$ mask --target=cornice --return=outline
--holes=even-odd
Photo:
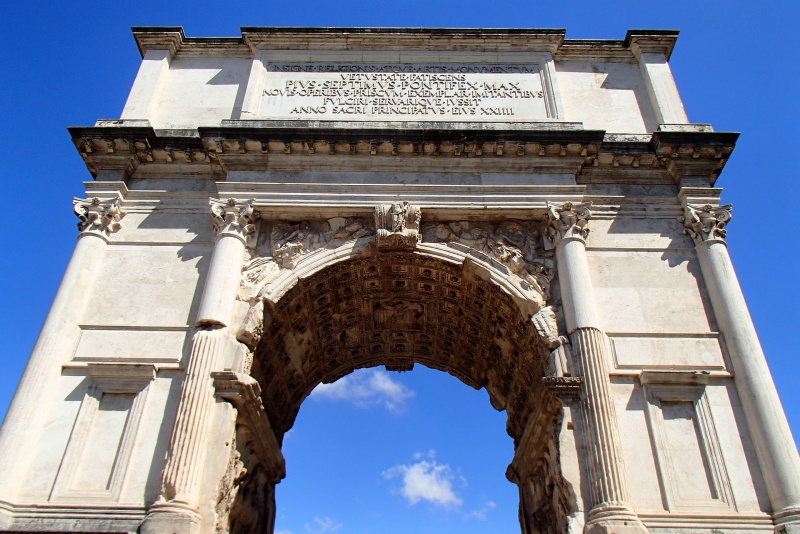
[[[133,27],[132,31],[142,57],[150,49],[168,49],[173,56],[190,57],[204,56],[253,57],[256,50],[390,50],[395,51],[430,50],[496,52],[523,51],[549,52],[560,60],[601,59],[612,61],[635,61],[638,51],[659,51],[669,58],[677,38],[677,30],[629,30],[625,38],[620,40],[599,40],[565,39],[565,29],[410,28],[375,28],[353,27],[331,28],[309,27],[242,27],[240,37],[186,37],[182,27]]]
[[[227,172],[235,170],[382,170],[444,172],[495,172],[572,173],[578,183],[601,182],[655,183],[669,181],[679,184],[684,177],[703,178],[712,186],[735,146],[738,133],[702,131],[658,131],[650,136],[611,136],[602,131],[581,129],[577,123],[399,123],[395,124],[268,121],[224,121],[219,127],[201,127],[194,131],[157,131],[148,125],[127,126],[124,121],[115,126],[69,127],[73,142],[93,175],[104,169],[121,170],[129,177],[143,167],[154,166],[169,175],[223,179]]]

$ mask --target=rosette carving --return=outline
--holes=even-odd
[[[542,220],[542,236],[545,250],[555,249],[559,242],[568,238],[576,238],[583,241],[588,237],[589,231],[587,225],[592,213],[588,210],[592,202],[575,204],[568,202],[560,204],[547,203],[548,210]]]
[[[120,202],[119,198],[101,199],[97,197],[83,199],[75,197],[73,200],[73,211],[80,220],[77,225],[80,232],[93,233],[105,237],[118,231],[121,227],[119,221],[126,213],[120,208]]]
[[[236,236],[243,240],[249,245],[256,228],[254,223],[258,218],[258,212],[253,208],[254,199],[244,201],[232,198],[225,200],[212,198],[209,201],[214,230],[219,235],[226,234]]]
[[[724,227],[732,219],[732,205],[730,204],[719,206],[686,204],[684,207],[684,216],[677,219],[685,225],[684,234],[688,235],[692,238],[696,245],[709,241],[723,241],[726,236],[727,232]]]

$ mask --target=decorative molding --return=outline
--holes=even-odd
[[[80,220],[77,225],[80,232],[90,234],[97,235],[105,239],[113,233],[117,232],[121,227],[119,221],[126,214],[121,208],[119,198],[112,198],[102,199],[98,197],[92,197],[84,199],[73,197],[73,211]]]
[[[383,204],[375,207],[374,213],[376,232],[376,240],[378,249],[387,250],[413,250],[422,239],[420,231],[421,213],[420,208],[405,201],[389,204]]]
[[[156,377],[156,368],[151,364],[124,364],[94,363],[88,365],[88,375],[91,382],[83,399],[50,496],[50,502],[84,502],[88,499],[103,503],[119,503],[146,401],[147,387]],[[113,403],[112,396],[116,396],[117,402],[130,399],[120,405],[112,405],[111,411],[119,411],[120,406],[127,406],[126,415],[120,423],[118,441],[107,450],[115,451],[107,475],[95,470],[103,468],[97,466],[98,458],[86,456],[93,449],[92,442],[98,438],[93,431],[102,430],[107,436],[115,429],[106,427],[100,428],[97,419],[102,410],[104,397]],[[86,489],[79,477],[88,470],[92,472],[95,480],[101,482],[106,478],[105,487]]]
[[[214,230],[218,236],[229,235],[239,238],[248,246],[252,246],[256,227],[254,223],[259,218],[259,214],[253,207],[255,200],[242,200],[231,198],[224,200],[211,198],[209,201]]]
[[[542,382],[550,391],[555,396],[563,400],[580,398],[581,392],[581,385],[582,381],[581,377],[557,376],[551,376],[547,377],[542,377]]]
[[[707,242],[719,242],[723,243],[727,233],[724,227],[732,219],[732,205],[730,204],[719,206],[714,206],[709,204],[703,205],[697,205],[686,203],[684,207],[684,215],[677,219],[685,225],[684,234],[689,235],[697,245]]]
[[[560,242],[566,239],[577,239],[585,242],[589,232],[587,225],[591,215],[589,208],[593,203],[589,202],[576,204],[569,202],[562,204],[555,204],[547,202],[548,211],[542,218],[542,229],[543,242],[545,250],[554,250]]]
[[[661,372],[645,371],[638,376],[645,396],[647,421],[656,460],[658,475],[665,507],[670,512],[695,512],[715,510],[719,513],[724,512],[738,511],[733,495],[733,491],[722,452],[705,386],[708,381],[709,373],[700,371],[673,371]],[[672,452],[667,427],[666,408],[670,406],[677,410],[680,404],[691,404],[691,421],[697,440],[697,452],[703,465],[690,469],[685,457],[678,457]],[[694,494],[687,496],[681,481],[682,475],[696,475],[703,474],[708,485],[709,497],[703,500]],[[670,419],[678,421],[682,416],[679,411]]]

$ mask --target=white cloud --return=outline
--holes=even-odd
[[[322,518],[315,516],[313,525],[305,524],[305,530],[310,534],[323,534],[340,530],[343,525],[326,516]]]
[[[406,401],[415,396],[415,392],[402,384],[393,380],[387,372],[373,369],[358,370],[351,374],[342,378],[331,384],[319,384],[311,394],[311,398],[342,400],[363,408],[379,405],[383,405],[386,409],[392,412],[400,412],[404,410]]]
[[[292,532],[288,530],[278,530],[280,531],[275,531],[275,533],[273,534],[292,534]]]
[[[496,504],[492,501],[488,501],[483,507],[478,510],[473,510],[466,514],[466,519],[477,519],[481,521],[486,521],[488,512],[496,508]]]
[[[464,501],[454,492],[452,482],[456,478],[448,464],[438,464],[435,460],[435,451],[431,450],[425,455],[418,453],[414,455],[414,459],[419,461],[410,465],[399,464],[382,473],[386,479],[401,478],[402,482],[402,487],[399,492],[411,505],[417,504],[421,499],[438,506],[451,507],[460,507]]]

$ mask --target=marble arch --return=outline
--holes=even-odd
[[[449,263],[432,255],[409,252],[377,252],[332,264],[297,282],[276,304],[268,306],[262,339],[256,346],[249,374],[261,385],[263,403],[277,437],[290,427],[304,398],[320,382],[331,382],[359,368],[383,365],[389,370],[410,371],[416,363],[447,372],[474,389],[487,388],[493,408],[508,412],[507,431],[517,445],[529,452],[516,467],[529,476],[519,482],[527,503],[539,503],[539,509],[520,512],[548,518],[546,532],[561,532],[566,528],[567,518],[574,507],[574,494],[560,475],[556,441],[560,403],[540,380],[551,373],[550,350],[544,346],[534,326],[508,294],[480,276],[480,266]],[[529,488],[534,473],[541,477]]]
[[[79,232],[76,248],[0,431],[0,530],[205,534],[272,530],[272,490],[286,472],[279,441],[313,385],[370,364],[405,370],[416,362],[438,367],[488,391],[495,407],[505,409],[516,450],[506,476],[520,487],[520,531],[609,534],[750,532],[800,534],[800,459],[724,242],[733,207],[721,203],[718,182],[739,135],[689,121],[669,67],[677,31],[632,30],[619,40],[574,40],[553,29],[243,28],[240,37],[188,39],[179,27],[133,29],[143,61],[121,117],[69,129],[74,146],[94,179],[85,183],[85,198],[73,199]]]

